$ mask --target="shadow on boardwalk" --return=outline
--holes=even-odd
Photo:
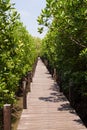
[[[56,83],[55,84],[51,86],[50,90],[52,90],[52,91],[48,97],[39,97],[39,99],[47,102],[55,102],[53,103],[57,102],[61,102],[59,101],[63,102],[68,100],[64,97],[64,95],[63,94],[58,92],[58,87]]]
[[[50,89],[51,91],[52,89],[52,91],[48,97],[39,97],[39,101],[40,100],[47,102],[57,103],[58,102],[63,102],[59,105],[61,106],[57,108],[57,111],[62,111],[60,112],[66,111],[72,114],[77,115],[75,111],[70,105],[70,104],[67,99],[63,94],[64,93],[60,93],[59,90],[58,86],[56,83],[52,85]],[[83,123],[81,119],[76,119],[72,120],[79,124],[83,125]]]
[[[28,99],[27,101],[28,109],[24,109],[22,113],[18,127],[18,129],[16,130],[61,130],[82,130],[87,130],[83,125],[79,117],[77,116],[75,111],[71,108],[67,99],[63,94],[59,92],[59,89],[57,85],[53,80],[51,76],[48,72],[46,68],[43,63],[39,60],[38,65],[37,63],[36,71],[34,76],[33,81],[31,85],[31,93],[28,93],[27,98]]]

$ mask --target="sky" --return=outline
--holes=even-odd
[[[20,12],[20,16],[21,20],[24,24],[25,27],[26,25],[26,28],[32,36],[43,38],[45,36],[46,32],[45,30],[43,33],[44,34],[39,34],[37,27],[38,28],[37,18],[40,14],[42,9],[45,7],[46,3],[46,1],[44,0],[11,0],[11,3],[15,3],[15,7],[17,10],[19,14]]]

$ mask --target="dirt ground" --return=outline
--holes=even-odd
[[[12,120],[11,118],[12,122],[11,126],[12,128],[10,129],[15,130],[17,130],[17,128],[20,118],[23,108],[23,97],[19,97],[18,96],[17,101],[15,104],[13,109],[12,110]]]

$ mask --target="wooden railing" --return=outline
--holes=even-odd
[[[35,71],[37,63],[38,60],[36,60],[32,68],[32,71],[30,71],[26,74],[27,75],[23,77],[22,80],[22,87],[21,85],[23,92],[23,109],[27,109],[27,93],[31,91],[30,89],[30,85],[33,80],[33,78]],[[5,104],[1,110],[0,108],[0,130],[11,130],[11,104]]]

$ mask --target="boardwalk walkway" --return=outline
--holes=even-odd
[[[39,60],[37,65],[35,75],[33,79],[33,83],[31,85],[31,91],[32,92],[28,93],[27,99],[28,109],[24,109],[22,113],[21,118],[19,123],[18,128],[17,130],[87,130],[80,119],[76,114],[74,110],[70,107],[69,103],[63,94],[58,91],[58,87],[51,77],[43,63]]]

